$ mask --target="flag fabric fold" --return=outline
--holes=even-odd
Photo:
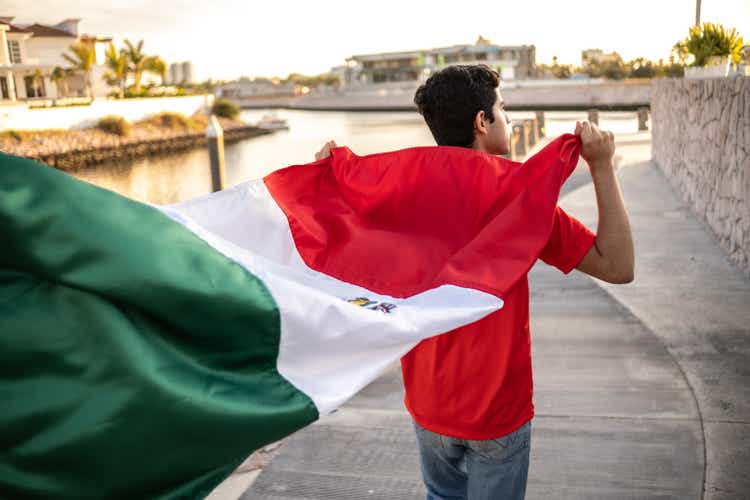
[[[533,265],[550,235],[559,189],[577,164],[580,147],[577,137],[564,135],[522,164],[463,148],[425,147],[365,156],[337,147],[329,158],[310,164],[290,167],[219,192],[165,207],[139,203],[28,160],[0,155],[0,336],[0,498],[198,498],[206,495],[252,451],[291,433],[338,407],[424,338],[448,332],[502,308],[503,296]]]

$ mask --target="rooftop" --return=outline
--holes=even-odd
[[[5,32],[14,33],[30,33],[30,31],[24,28],[12,24],[13,17],[0,17],[0,24],[8,26],[10,28]]]
[[[56,27],[52,27],[36,23],[31,25],[30,25],[25,28],[27,32],[32,32],[34,37],[65,37],[76,38],[75,34],[69,32]]]
[[[480,37],[475,44],[463,44],[425,49],[420,49],[408,51],[400,51],[352,55],[348,60],[372,61],[377,60],[392,59],[415,58],[423,54],[450,54],[463,53],[496,52],[503,50],[508,50],[530,48],[534,49],[534,45],[509,45],[503,46],[491,44],[489,40]]]

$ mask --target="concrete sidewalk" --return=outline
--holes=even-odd
[[[750,315],[750,281],[733,268],[708,229],[686,208],[660,171],[648,161],[651,149],[647,133],[618,138],[618,172],[633,227],[636,246],[636,281],[628,285],[607,285],[575,271],[567,277],[540,262],[530,272],[532,345],[535,379],[535,406],[528,499],[637,499],[675,498],[744,499],[750,497]],[[424,499],[415,440],[408,415],[403,408],[400,372],[397,366],[332,415],[290,437],[241,498],[246,499]],[[560,205],[595,230],[597,213],[593,186],[586,183],[584,166],[567,182]]]
[[[626,287],[595,282],[642,323],[666,349],[690,391],[700,425],[705,499],[750,499],[750,280],[731,264],[707,224],[697,219],[656,166],[648,162],[624,168],[619,176],[631,218],[636,248],[636,280]],[[595,227],[596,213],[593,186],[586,186],[566,197],[561,205],[591,227]]]

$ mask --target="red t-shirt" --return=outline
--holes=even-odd
[[[533,389],[529,323],[529,293],[527,276],[523,276],[505,297],[502,309],[474,323],[423,341],[402,358],[402,371],[406,390],[405,405],[414,419],[420,426],[437,433],[464,439],[479,440],[492,439],[508,434],[521,426],[533,417],[534,411],[532,400]],[[584,225],[558,207],[552,232],[540,258],[545,262],[556,267],[566,274],[576,267],[594,243],[595,235]]]

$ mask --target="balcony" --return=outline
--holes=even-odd
[[[4,63],[0,64],[0,69],[23,70],[27,70],[44,69],[48,67],[52,68],[52,65],[46,65],[40,66],[38,58],[24,58],[21,63]]]

